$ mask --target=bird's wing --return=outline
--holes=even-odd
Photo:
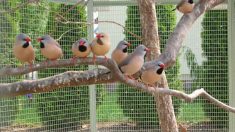
[[[117,66],[121,67],[125,65],[128,65],[133,57],[134,57],[132,52],[131,54],[126,57],[126,59],[125,59]]]

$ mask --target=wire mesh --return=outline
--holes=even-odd
[[[228,104],[228,80],[227,76],[228,72],[227,39],[227,9],[209,11],[197,21],[187,35],[187,39],[184,42],[184,48],[175,66],[170,69],[166,70],[169,87],[179,90],[183,90],[188,93],[192,92],[195,88],[202,87],[215,97]],[[18,33],[23,32],[27,34],[32,38],[34,47],[36,48],[37,62],[45,60],[38,49],[40,45],[34,40],[38,37],[44,34],[49,34],[59,41],[64,52],[64,56],[60,59],[68,59],[72,57],[71,47],[72,43],[82,37],[87,38],[87,24],[64,24],[63,22],[71,21],[76,22],[86,22],[87,13],[85,7],[80,6],[70,10],[72,5],[61,4],[44,0],[38,3],[29,3],[25,5],[23,0],[14,0],[8,1],[4,0],[0,1],[0,45],[1,68],[10,65],[15,67],[22,65],[14,57],[12,53],[12,48],[15,37]],[[49,92],[37,94],[33,94],[31,99],[26,96],[22,96],[11,98],[5,98],[0,100],[0,131],[18,131],[22,130],[31,131],[89,131],[90,124],[89,111],[89,99],[88,86],[65,88]],[[110,84],[98,85],[96,97],[97,101],[97,130],[110,132],[115,131],[121,132],[136,131],[159,131],[159,128],[154,99],[150,95],[134,90],[127,85],[116,83]],[[128,52],[132,52],[141,41],[136,36],[141,36],[140,20],[137,6],[132,5],[124,6],[113,5],[95,7],[94,10],[98,12],[99,28],[99,32],[106,32],[110,34],[112,46],[109,55],[119,41],[124,39],[130,42],[132,45]],[[205,100],[200,98],[194,103],[185,103],[173,97],[175,111],[177,118],[177,122],[187,127],[189,131],[221,131],[228,131],[228,113],[219,110]],[[161,47],[163,49],[169,36],[182,14],[170,11],[176,6],[172,5],[157,5],[158,28],[160,37]],[[49,68],[45,70],[41,70],[33,75],[39,78],[51,76],[71,70],[87,70],[88,66],[82,66],[59,68]],[[1,83],[7,83],[19,81],[33,78],[29,75],[23,76],[5,77],[0,79]],[[112,0],[120,3],[125,1]],[[115,23],[125,26],[125,29],[119,25]],[[136,34],[131,36],[130,32]],[[1,12],[2,11],[7,11],[7,13]]]

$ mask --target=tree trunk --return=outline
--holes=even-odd
[[[157,23],[156,13],[155,4],[154,0],[138,0],[138,2],[140,13],[140,18],[142,30],[143,44],[147,46],[147,47],[151,49],[151,53],[149,57],[148,55],[147,61],[151,60],[156,59],[159,57],[160,53],[160,44],[158,32]],[[156,94],[154,95],[157,108],[158,115],[160,123],[161,131],[164,132],[178,132],[178,129],[176,120],[173,107],[172,102],[171,96],[167,95],[162,95]],[[160,84],[159,83],[159,87],[168,88],[168,84],[165,75],[164,76]]]

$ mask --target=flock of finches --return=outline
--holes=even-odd
[[[127,77],[133,79],[132,75],[138,72],[142,67],[144,63],[144,58],[149,49],[143,45],[139,45],[132,54],[128,54],[127,49],[130,45],[130,43],[124,41],[120,41],[112,53],[111,57],[117,64],[121,72]],[[95,63],[96,56],[103,56],[107,59],[106,55],[110,49],[110,36],[106,33],[97,33],[95,37],[90,44],[86,39],[82,38],[76,42],[72,45],[73,61],[75,61],[79,58],[83,58],[88,56],[92,51],[93,55],[93,60]],[[16,58],[23,63],[28,63],[32,66],[35,59],[35,54],[33,46],[32,46],[30,37],[23,33],[18,35],[17,35],[15,44],[13,47],[13,52]],[[37,39],[40,44],[40,49],[43,56],[49,60],[56,60],[63,56],[63,52],[61,48],[59,43],[49,35],[45,35]],[[158,62],[157,69],[149,69],[142,72],[139,78],[146,84],[152,86],[161,79],[162,74],[165,66],[162,62]],[[184,13],[190,13],[193,9],[194,5],[193,0],[182,0],[176,7],[180,12]],[[28,94],[28,97],[31,98],[31,94]]]
[[[127,41],[123,40],[118,43],[118,44],[112,53],[111,57],[117,64],[121,71],[126,77],[130,78],[141,69],[144,63],[144,58],[149,49],[143,45],[139,45],[132,54],[128,54],[127,50],[130,45]],[[88,56],[92,51],[93,55],[93,60],[95,63],[96,56],[103,56],[107,59],[106,55],[110,49],[110,36],[106,33],[97,33],[95,37],[90,44],[86,39],[82,38],[74,43],[73,44],[71,49],[73,54],[73,59],[71,60],[76,62],[77,58],[84,58]],[[30,37],[22,33],[18,35],[17,34],[15,43],[13,47],[13,52],[16,58],[23,63],[28,63],[32,66],[35,59],[35,54],[33,46],[32,46]],[[64,55],[59,43],[55,39],[48,35],[40,37],[36,40],[40,43],[40,49],[43,56],[49,60],[53,61],[58,59]],[[143,82],[149,85],[153,85],[159,80],[164,68],[164,64],[159,61],[157,71],[151,70],[147,70],[143,72],[140,77]]]

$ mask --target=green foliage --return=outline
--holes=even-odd
[[[202,64],[203,65],[198,65],[195,56],[190,49],[186,49],[186,55],[187,63],[190,69],[191,73],[195,79],[193,83],[193,87],[202,87],[210,94],[214,97],[227,104],[228,104],[228,70],[227,66],[228,66],[227,43],[227,10],[212,10],[206,12],[202,24],[203,30],[201,34],[202,40],[202,46],[203,54],[206,59]],[[228,127],[228,113],[221,109],[213,105],[209,101],[203,102],[203,107],[206,114],[212,121],[216,126],[221,127]]]
[[[37,98],[38,100],[38,109],[40,117],[47,130],[67,131],[79,129],[79,125],[80,126],[89,119],[89,93],[88,86],[81,86],[77,87],[70,87],[58,90],[52,92],[44,93],[39,94]],[[62,14],[72,7],[70,5],[59,4],[59,5],[54,4],[49,6],[51,10],[49,16],[49,20],[47,24],[46,32],[55,38],[60,38],[58,42],[59,42],[63,50],[64,54],[63,58],[67,59],[72,58],[72,54],[71,49],[73,42],[74,42],[82,37],[86,38],[87,36],[86,30],[86,26],[78,24],[63,24],[55,20],[59,19],[57,14]],[[85,65],[80,65],[80,66],[64,68],[52,68],[43,70],[39,72],[39,77],[41,78],[72,70],[76,71],[81,70],[87,70],[89,66]],[[64,15],[63,17],[69,21],[86,21],[86,16],[84,8],[78,6]],[[97,102],[102,102],[103,94],[103,85],[97,85]],[[64,35],[61,37],[62,33]]]
[[[19,32],[19,28],[17,24],[17,22],[15,22],[12,16],[12,15],[5,13],[0,13],[0,60],[0,68],[4,67],[5,65],[9,65],[13,64],[12,47],[12,43],[13,45],[15,38],[15,34],[13,33],[17,33]],[[11,125],[15,119],[17,115],[19,107],[18,106],[18,102],[17,98],[7,98],[3,99],[0,99],[0,127]],[[13,4],[13,1],[9,2],[10,1],[5,1],[0,4],[0,10],[2,11],[7,10],[10,8],[15,7],[11,4]],[[19,80],[22,77],[6,77],[2,78],[1,76],[0,81],[1,83],[5,83]]]
[[[202,39],[202,47],[203,53],[207,59],[208,60],[204,61],[202,65],[203,73],[199,79],[198,77],[198,81],[201,82],[201,83],[200,87],[203,87],[210,94],[214,97],[227,104],[228,104],[228,59],[227,50],[228,52],[227,45],[228,44],[227,37],[227,10],[213,10],[206,12],[202,23],[203,28],[203,32],[201,33]],[[226,112],[218,107],[214,106],[210,102],[206,101],[204,104],[204,108],[207,116],[209,116],[216,125],[216,126],[223,127],[228,127],[228,112]]]
[[[12,124],[16,117],[18,112],[19,107],[18,106],[18,100],[15,98],[7,98],[3,99],[0,99],[0,127],[2,127],[7,126]]]
[[[78,87],[73,87],[65,88],[51,92],[39,94],[38,101],[39,108],[38,106],[39,115],[41,119],[47,130],[68,131],[75,130],[79,129],[79,125],[81,127],[82,123],[86,122],[88,120],[89,116],[89,95],[88,86],[82,86]],[[100,100],[102,99],[103,89],[102,85],[98,85],[97,92],[97,100],[101,102]]]
[[[119,97],[118,102],[121,106],[125,115],[143,127],[153,127],[157,125],[158,124],[158,120],[156,112],[156,105],[154,99],[151,95],[148,94],[131,88],[123,84],[122,83],[119,87]],[[161,49],[163,49],[164,48],[169,35],[175,26],[176,20],[176,16],[174,12],[172,12],[172,10],[173,6],[169,5],[160,5],[156,7],[157,11],[158,24],[159,36],[160,34]],[[141,32],[140,19],[138,8],[135,6],[129,6],[127,10],[127,15],[128,15],[126,23],[126,28],[132,32],[136,34],[141,36]],[[168,80],[169,86],[171,88],[179,90],[182,90],[182,84],[178,77],[179,77],[179,66],[178,60],[175,65],[171,68],[166,71],[166,75]],[[126,32],[126,40],[130,42],[131,42],[132,45],[137,45],[141,43],[141,42]],[[178,112],[178,111],[181,104],[181,101],[173,97],[175,112],[177,116]]]
[[[20,31],[29,35],[32,37],[32,35],[35,35],[35,37],[38,37],[38,35],[42,35],[45,31],[48,19],[49,11],[50,10],[47,10],[49,7],[47,0],[40,0],[40,1],[39,5],[35,3],[31,3],[27,5],[27,8],[22,8],[19,10],[20,14],[19,22],[20,24]],[[23,2],[29,1],[27,0],[20,0]]]

